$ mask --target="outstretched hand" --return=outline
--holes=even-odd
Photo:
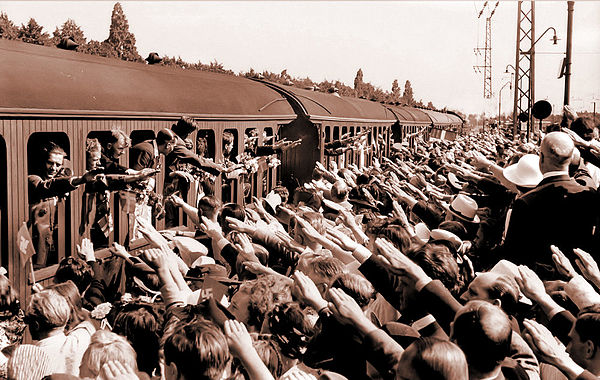
[[[558,247],[551,245],[552,257],[558,272],[565,277],[567,281],[571,279],[577,275],[577,273],[572,265],[570,261]]]

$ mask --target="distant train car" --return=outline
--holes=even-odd
[[[6,267],[13,282],[20,291],[21,300],[25,299],[29,288],[27,268],[22,266],[15,239],[20,226],[28,219],[27,177],[34,169],[41,144],[52,139],[66,151],[74,173],[79,174],[85,171],[85,142],[88,137],[104,138],[112,128],[119,128],[131,137],[133,144],[154,137],[159,129],[171,126],[182,114],[192,116],[199,123],[198,137],[206,138],[207,148],[206,156],[219,160],[222,155],[222,132],[231,132],[235,139],[235,149],[240,154],[244,149],[244,136],[255,132],[262,142],[265,136],[277,135],[281,128],[296,120],[297,116],[288,102],[279,93],[260,83],[243,78],[228,75],[145,65],[12,41],[0,40],[0,244],[1,248],[0,265]],[[51,280],[59,261],[70,254],[79,241],[78,230],[83,191],[80,187],[58,205],[58,255],[48,267],[35,271],[36,279],[44,284]],[[249,178],[255,195],[265,194],[276,184],[277,171],[273,169],[267,169]],[[114,211],[115,231],[109,240],[123,242],[127,230],[124,215]],[[242,189],[234,183],[223,197],[233,201],[242,201]],[[157,177],[157,192],[162,193],[162,174]],[[129,159],[127,151],[120,163],[128,166]],[[195,194],[190,194],[188,201],[195,205]],[[216,187],[216,194],[221,197],[221,186]],[[112,210],[117,210],[117,198]],[[160,220],[156,227],[163,227]]]

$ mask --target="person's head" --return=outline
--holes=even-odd
[[[9,317],[15,315],[19,312],[20,308],[20,304],[18,300],[18,296],[12,285],[10,280],[4,275],[0,275],[0,320],[1,316],[5,316]]]
[[[200,135],[197,137],[196,144],[196,154],[199,156],[204,157],[207,151],[208,147],[208,143],[207,138]]]
[[[397,248],[402,252],[406,252],[410,249],[413,244],[412,238],[410,234],[405,227],[394,224],[385,226],[378,231],[378,235],[384,237],[390,241]]]
[[[594,363],[596,367],[600,364],[600,305],[596,304],[582,309],[579,313],[576,321],[569,333],[569,342],[567,346],[567,351],[576,363],[586,368],[590,368]]]
[[[514,313],[518,301],[519,293],[519,289],[515,279],[509,276],[492,272],[484,272],[478,274],[470,283],[467,290],[459,297],[464,301],[481,300],[493,303],[502,308],[506,313],[510,314]]]
[[[289,302],[290,303],[276,305],[268,317],[268,326],[269,330],[280,349],[281,354],[289,358],[296,359],[300,359],[305,352],[310,338],[313,334],[313,329],[310,322],[297,303]]]
[[[234,137],[233,133],[229,132],[223,132],[222,138],[223,148],[223,154],[226,155],[230,154],[233,150],[234,144]]]
[[[434,243],[427,243],[422,246],[412,250],[407,251],[407,256],[421,267],[431,278],[439,280],[455,295],[462,289],[463,285],[459,267],[453,254],[446,244],[432,242]]]
[[[319,211],[321,207],[322,203],[321,199],[317,193],[315,189],[307,189],[303,187],[299,187],[295,189],[293,197],[293,204],[298,207],[302,206],[306,206],[311,208],[315,211]]]
[[[93,170],[101,166],[101,149],[102,151],[101,145],[98,139],[92,138],[94,139],[86,139],[86,170]]]
[[[138,303],[128,303],[122,307],[117,314],[113,323],[113,332],[126,338],[138,354],[137,363],[138,369],[151,375],[155,368],[158,368],[159,362],[158,350],[159,348],[159,341],[161,334],[162,318],[150,304]]]
[[[30,330],[33,339],[39,339],[43,337],[48,333],[55,330],[60,330],[64,329],[68,322],[70,317],[71,309],[67,301],[64,297],[54,290],[50,289],[33,294],[30,300],[26,313],[25,320]]]
[[[211,322],[197,318],[189,322],[182,321],[176,324],[170,333],[166,338],[163,346],[166,369],[166,380],[206,380],[221,379],[225,372],[230,360],[229,349],[226,338],[221,329]]]
[[[131,145],[131,141],[129,137],[122,130],[118,129],[112,129],[108,138],[106,142],[105,153],[111,160],[118,161],[124,153],[125,149]]]
[[[167,155],[172,152],[175,146],[176,142],[176,136],[174,132],[167,128],[163,128],[157,133],[156,140],[157,147],[160,154]]]
[[[273,188],[273,192],[277,194],[281,197],[281,204],[285,204],[288,202],[289,198],[289,191],[286,187],[282,186],[277,186]]]
[[[460,348],[455,344],[451,342],[430,337],[421,338],[410,344],[402,354],[398,368],[402,368],[396,380],[466,380],[469,378],[468,373],[468,365],[464,354]]]
[[[100,373],[102,366],[109,361],[116,361],[129,366],[135,371],[137,371],[136,356],[136,352],[125,338],[113,332],[106,330],[98,330],[92,335],[90,343],[83,355],[80,366],[80,377],[85,378],[96,378]]]
[[[566,171],[570,162],[574,146],[572,139],[565,132],[552,132],[547,134],[542,141],[540,149],[540,170],[543,174],[552,171]]]
[[[331,189],[331,195],[332,199],[336,202],[342,202],[347,200],[348,199],[349,191],[350,191],[345,181],[341,180],[337,180],[333,185]]]
[[[325,294],[333,279],[344,272],[345,268],[344,264],[338,259],[330,256],[305,254],[301,256],[296,269],[302,272],[310,278],[315,284],[323,296]]]
[[[213,221],[216,221],[218,215],[221,208],[221,203],[219,199],[214,196],[203,196],[198,202],[197,209],[198,207],[198,216],[201,221],[201,217],[204,216]]]
[[[188,116],[182,116],[176,123],[172,125],[171,130],[176,134],[182,139],[184,140],[193,132],[197,129],[197,125],[194,119]]]
[[[65,282],[51,285],[46,289],[52,289],[58,293],[63,296],[68,303],[71,309],[70,317],[68,324],[69,328],[75,326],[81,322],[86,319],[85,313],[82,308],[82,300],[78,289],[74,283],[70,279]]]
[[[326,229],[325,224],[325,220],[322,214],[315,212],[310,211],[306,212],[300,212],[300,216],[308,222],[315,230],[321,234],[324,234]],[[297,222],[295,218],[291,218],[289,226],[290,234],[299,244],[309,245],[300,225]]]
[[[496,369],[510,353],[512,330],[510,320],[507,314],[497,306],[485,301],[475,300],[469,302],[458,311],[451,326],[450,339],[460,347],[464,353],[470,368],[482,374],[488,373]]]
[[[91,283],[94,273],[90,265],[83,260],[76,257],[72,256],[66,258],[61,261],[55,275],[54,280],[55,283],[62,283],[71,280],[76,285],[81,295],[88,288]]]
[[[292,301],[291,290],[289,283],[274,275],[261,276],[254,281],[243,284],[232,297],[229,311],[235,316],[237,320],[243,322],[253,329],[259,331],[263,323],[266,314],[272,310],[275,305]]]
[[[63,167],[64,159],[67,155],[65,151],[58,145],[50,141],[42,148],[44,160],[43,171],[43,175],[47,178],[53,178],[57,176]]]
[[[588,118],[584,117],[580,117],[571,122],[570,129],[586,141],[591,141],[594,137],[594,127],[592,121]]]
[[[342,290],[347,294],[352,297],[363,310],[376,298],[376,291],[371,283],[363,277],[355,273],[342,273],[333,280],[331,284],[331,288],[338,288]]]
[[[222,208],[220,213],[218,217],[218,221],[225,234],[232,230],[229,226],[229,224],[225,218],[229,217],[240,220],[241,221],[245,221],[245,211],[244,207],[236,203],[226,203]]]
[[[254,347],[257,353],[261,359],[275,379],[279,379],[283,374],[284,364],[276,342],[274,341],[272,337],[265,337],[264,339],[260,339],[254,342]]]

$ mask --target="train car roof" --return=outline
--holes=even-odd
[[[396,115],[398,121],[403,122],[413,123],[419,125],[429,125],[432,121],[428,114],[424,112],[420,109],[409,107],[403,106],[399,106],[390,105],[386,106]]]
[[[395,116],[386,107],[379,103],[357,98],[347,97],[289,86],[269,82],[272,86],[278,87],[293,95],[296,100],[301,103],[307,115],[315,119],[363,120],[367,121],[388,122],[395,120]]]
[[[452,114],[435,111],[426,109],[422,109],[422,111],[429,115],[434,124],[441,125],[451,125],[462,124],[462,119],[456,115]]]
[[[287,100],[274,90],[260,83],[244,78],[223,74],[159,66],[152,66],[30,44],[17,41],[0,40],[0,113],[45,113],[95,115],[179,115],[184,114],[200,118],[204,116],[211,117],[241,119],[295,119],[296,115]]]

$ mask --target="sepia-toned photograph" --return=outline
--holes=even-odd
[[[0,380],[592,380],[600,377],[600,114],[600,1],[363,1],[359,0],[135,1],[8,1],[0,1]]]

